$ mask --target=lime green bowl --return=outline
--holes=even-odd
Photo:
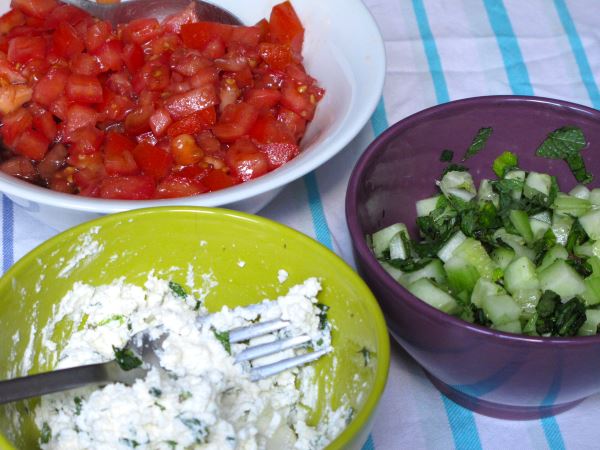
[[[245,305],[286,293],[291,286],[313,276],[322,279],[323,290],[319,296],[320,301],[330,306],[328,317],[333,325],[332,340],[335,351],[314,363],[319,381],[319,399],[311,417],[313,425],[320,421],[327,404],[335,409],[348,402],[355,411],[347,428],[329,445],[331,449],[360,448],[367,438],[376,407],[384,389],[389,367],[389,340],[383,315],[370,290],[354,271],[332,252],[303,234],[264,218],[227,210],[189,207],[168,207],[136,210],[103,217],[68,230],[39,246],[16,263],[0,280],[0,379],[49,370],[43,362],[48,350],[41,347],[41,331],[47,322],[53,307],[78,280],[93,285],[107,284],[120,277],[141,286],[152,269],[157,275],[186,285],[192,275],[196,287],[202,286],[202,274],[212,272],[218,283],[206,297],[206,306],[213,311],[224,305],[233,306]],[[0,448],[36,448],[39,435],[30,414],[39,401],[34,400],[0,406]],[[278,280],[280,268],[290,274],[283,283]]]

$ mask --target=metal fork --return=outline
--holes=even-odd
[[[162,334],[153,340],[146,330],[133,335],[124,348],[132,351],[135,356],[140,358],[145,364],[130,370],[123,370],[116,360],[108,362],[69,368],[2,381],[0,381],[0,404],[16,401],[93,384],[99,385],[114,382],[130,385],[147,374],[152,366],[160,367],[157,352],[168,335]],[[235,356],[235,363],[250,362],[259,358],[281,352],[285,350],[299,347],[310,342],[311,338],[305,334],[247,347]],[[316,360],[332,350],[328,347],[292,357],[283,359],[273,363],[250,368],[249,376],[252,381],[263,379],[287,370]],[[229,344],[242,342],[287,328],[291,323],[279,318],[229,330]]]

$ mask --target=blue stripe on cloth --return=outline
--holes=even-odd
[[[533,88],[530,81],[528,71],[523,59],[521,51],[506,9],[502,0],[484,0],[484,3],[490,24],[495,34],[501,52],[510,86],[514,94],[521,95],[534,95]]]
[[[444,103],[449,101],[449,96],[446,82],[443,71],[440,57],[437,48],[429,23],[423,0],[412,0],[413,7],[428,63],[431,76],[433,81],[437,103]]]
[[[554,0],[555,7],[558,13],[561,22],[567,34],[572,51],[574,55],[583,81],[592,104],[596,109],[600,109],[600,92],[597,85],[581,40],[577,32],[576,28],[566,4],[564,0]]]
[[[317,240],[331,250],[333,250],[332,237],[325,216],[317,182],[315,171],[314,171],[304,176],[304,181],[307,192],[309,205],[311,213],[314,228]]]
[[[370,434],[367,440],[362,448],[362,450],[375,450],[375,448],[373,440],[371,435]]]
[[[385,105],[383,97],[381,97],[371,118],[371,124],[374,135],[376,137],[378,136],[389,127],[389,125],[385,109]]]
[[[2,196],[2,213],[3,225],[2,229],[3,235],[3,263],[2,267],[4,273],[12,266],[14,260],[14,207],[12,202],[7,196]]]
[[[436,98],[438,103],[448,102],[450,98],[445,77],[443,71],[441,61],[433,35],[431,31],[426,11],[422,0],[412,0],[413,7],[428,63],[434,87]],[[460,449],[470,449],[477,450],[481,449],[481,444],[479,435],[473,413],[469,410],[453,402],[443,395],[442,397],[454,441],[455,448]]]
[[[565,450],[565,445],[560,429],[556,420],[554,417],[547,417],[540,420],[550,450]],[[555,376],[546,397],[542,402],[542,406],[549,406],[555,403],[559,391],[560,391],[562,379],[562,371],[559,371]],[[558,367],[562,367],[561,363]]]

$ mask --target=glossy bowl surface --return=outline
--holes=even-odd
[[[519,154],[521,168],[555,174],[562,190],[570,190],[576,183],[565,163],[559,160],[549,160],[535,156],[535,150],[549,132],[566,125],[582,127],[590,146],[582,152],[588,169],[596,176],[590,187],[598,187],[600,180],[600,111],[554,99],[512,96],[491,96],[466,99],[439,105],[415,114],[393,125],[369,146],[358,162],[350,178],[346,200],[346,214],[359,271],[372,289],[384,311],[391,333],[422,367],[441,391],[460,404],[481,413],[508,419],[528,419],[555,414],[600,391],[600,336],[554,339],[529,337],[495,331],[468,323],[439,311],[413,296],[382,269],[365,242],[365,235],[396,222],[405,222],[415,237],[416,201],[436,194],[435,183],[446,164],[438,160],[443,149],[455,150],[454,162],[459,162],[479,128],[493,126],[493,133],[484,150],[465,162],[477,183],[482,178],[494,178],[492,162],[503,151],[509,150]]]
[[[278,169],[259,178],[221,191],[176,199],[132,201],[97,199],[59,193],[30,184],[0,172],[0,190],[40,221],[62,230],[102,214],[147,207],[173,205],[220,206],[252,213],[257,212],[276,196],[282,187],[317,168],[343,149],[359,132],[370,117],[381,95],[385,73],[385,55],[382,38],[376,23],[361,0],[291,0],[306,30],[303,50],[304,64],[309,74],[327,91],[301,143],[302,154]],[[271,8],[282,0],[215,0],[211,1],[229,10],[245,24],[253,24],[270,15]],[[10,0],[0,0],[0,14],[8,10]]]
[[[122,276],[130,283],[142,285],[151,270],[158,276],[174,280],[185,286],[203,287],[203,274],[211,274],[219,285],[211,288],[205,302],[210,311],[225,305],[235,306],[248,304],[285,294],[290,287],[312,276],[321,277],[323,288],[318,299],[331,307],[327,315],[333,326],[333,352],[315,363],[320,393],[312,420],[319,421],[328,402],[335,410],[346,395],[355,412],[354,419],[331,445],[330,449],[353,448],[360,449],[368,437],[374,412],[384,388],[389,366],[389,341],[384,319],[376,300],[362,279],[335,254],[303,234],[267,219],[228,210],[192,207],[141,209],[103,217],[68,230],[44,243],[19,260],[0,280],[0,379],[48,370],[39,357],[49,350],[41,347],[41,331],[48,320],[53,307],[77,281],[97,285],[109,283]],[[4,447],[9,442],[22,449],[34,448],[38,433],[24,408],[33,411],[37,400],[0,406],[0,433],[5,435]],[[279,269],[287,270],[289,277],[284,283],[278,280]],[[366,365],[362,351],[366,347],[371,353],[371,361]]]

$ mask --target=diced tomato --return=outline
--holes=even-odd
[[[212,132],[207,130],[200,133],[196,135],[196,141],[205,153],[210,155],[214,155],[222,153],[221,147],[221,143],[212,133]]]
[[[264,115],[257,119],[249,132],[250,137],[260,143],[283,143],[294,144],[296,141],[293,136],[288,130],[285,125],[279,122],[273,117],[269,115]]]
[[[224,40],[218,37],[216,37],[209,42],[202,51],[202,55],[206,57],[211,59],[222,58],[225,54],[226,50],[226,46]]]
[[[67,149],[63,144],[57,144],[52,147],[38,164],[37,169],[40,176],[47,181],[49,181],[57,171],[66,165]]]
[[[237,103],[226,106],[218,122],[213,128],[213,132],[217,138],[225,142],[232,142],[247,134],[248,134],[258,117],[258,112],[255,107],[247,103]]]
[[[231,43],[232,42],[238,43],[250,48],[254,48],[257,47],[263,35],[263,32],[259,26],[238,26],[233,28],[229,39]]]
[[[157,108],[149,119],[149,124],[152,131],[156,137],[159,137],[166,133],[168,129],[172,122],[172,120],[167,110],[163,108]]]
[[[202,180],[203,185],[210,191],[215,191],[227,188],[236,185],[236,180],[232,177],[221,170],[214,169],[209,172]]]
[[[291,51],[289,46],[281,44],[264,42],[260,44],[259,53],[262,59],[272,68],[276,70],[284,70],[293,60]]]
[[[149,119],[153,113],[154,109],[151,105],[142,105],[137,108],[131,112],[125,117],[124,126],[125,130],[127,134],[133,136],[138,135],[150,130]]]
[[[172,138],[182,134],[195,134],[207,129],[216,123],[216,111],[214,107],[209,107],[198,111],[197,111],[175,122],[168,128],[167,132],[168,136]]]
[[[316,106],[317,99],[308,92],[308,87],[304,85],[302,86],[297,86],[294,82],[285,81],[282,88],[282,95],[281,104],[285,107],[300,115],[304,120],[312,120]]]
[[[81,127],[70,133],[66,142],[70,142],[69,155],[75,155],[83,154],[88,155],[98,152],[103,141],[104,137],[104,133],[95,127],[89,126],[85,127]]]
[[[33,92],[33,100],[41,105],[48,106],[60,96],[63,94],[69,75],[69,71],[66,69],[58,67],[52,67],[44,77],[35,84]]]
[[[80,53],[75,55],[71,61],[71,70],[75,73],[83,75],[96,76],[101,73],[100,64],[96,56],[86,53]]]
[[[113,39],[108,41],[92,52],[99,60],[101,71],[105,72],[110,70],[115,71],[119,71],[123,63],[122,56],[123,46],[120,40]]]
[[[181,37],[184,43],[187,47],[200,50],[204,50],[210,42],[216,39],[226,44],[229,40],[233,31],[233,26],[223,24],[214,22],[197,22],[195,23],[186,24],[181,27]]]
[[[211,85],[207,85],[202,87],[194,89],[182,94],[174,95],[165,100],[165,106],[173,119],[177,120],[189,115],[197,111],[214,105],[218,103],[218,100],[215,88]]]
[[[152,177],[156,180],[160,180],[166,176],[172,167],[173,161],[171,154],[157,147],[144,142],[142,142],[135,147],[132,153],[137,164],[140,167],[144,174]]]
[[[128,176],[114,176],[103,179],[100,184],[100,197],[112,199],[133,200],[143,200],[153,198],[155,193],[155,185],[154,181],[151,177],[143,175],[132,175]]]
[[[104,102],[98,105],[97,109],[100,114],[100,120],[105,121],[120,121],[124,120],[128,113],[132,111],[135,107],[135,103],[127,97],[116,94],[108,89],[104,89]]]
[[[106,171],[109,175],[134,175],[139,173],[139,169],[131,151],[136,147],[135,143],[122,134],[112,131],[106,135],[104,147],[104,163]]]
[[[288,143],[269,143],[267,144],[260,144],[259,149],[267,155],[270,170],[279,167],[294,158],[300,153],[299,148],[296,144]]]
[[[236,102],[238,98],[241,94],[241,90],[239,89],[235,80],[231,78],[222,78],[221,85],[219,93],[220,102],[219,107],[222,112],[227,106]]]
[[[37,178],[37,173],[36,169],[30,159],[22,156],[14,156],[0,163],[0,171],[1,171],[9,175],[13,176],[29,181],[33,181]]]
[[[165,53],[171,53],[182,46],[182,42],[178,35],[174,34],[166,34],[156,38],[151,41],[144,46],[151,55],[155,56],[159,56]]]
[[[0,54],[0,77],[11,83],[15,83],[19,84],[21,83],[25,83],[27,80],[22,74],[17,71],[13,65],[6,59],[5,55]]]
[[[149,41],[159,35],[162,31],[159,22],[154,18],[142,18],[133,20],[123,27],[122,32],[122,37],[125,43],[134,43],[140,45]]]
[[[199,72],[203,68],[213,66],[213,63],[207,58],[203,56],[198,51],[184,48],[180,48],[173,52],[170,58],[170,65],[172,69],[181,74],[187,76],[192,76]]]
[[[245,91],[244,99],[247,103],[251,104],[260,110],[267,110],[276,106],[279,102],[281,98],[281,94],[279,90],[266,88],[257,88]]]
[[[58,4],[56,0],[11,0],[11,6],[19,9],[28,15],[33,17],[40,18],[44,18],[50,14],[50,13]]]
[[[45,16],[44,27],[47,28],[56,28],[61,23],[67,23],[71,25],[76,25],[82,20],[90,17],[88,13],[79,8],[66,4],[59,4],[59,6],[53,9],[49,15]]]
[[[203,151],[197,144],[193,136],[186,134],[182,134],[172,139],[171,144],[171,154],[172,154],[176,164],[183,165],[189,165],[194,164],[200,161],[204,155]]]
[[[56,138],[57,132],[57,125],[51,113],[43,108],[33,104],[30,108],[33,115],[33,127],[44,134],[48,140],[52,141]]]
[[[14,27],[20,26],[25,24],[25,15],[21,11],[17,9],[9,10],[9,11],[0,17],[0,34],[6,34],[10,32]]]
[[[179,34],[183,25],[190,23],[197,22],[196,6],[193,2],[189,2],[191,3],[185,9],[178,13],[176,13],[167,17],[163,20],[162,25],[163,29],[167,32]]]
[[[289,1],[274,6],[272,10],[269,22],[271,39],[276,43],[285,44],[289,45],[294,52],[300,54],[302,48],[304,36],[304,29],[293,7]]]
[[[201,68],[192,76],[189,79],[191,86],[195,88],[201,87],[207,85],[213,85],[217,83],[219,79],[219,73],[215,66],[213,65]]]
[[[0,129],[0,134],[4,143],[9,146],[13,145],[18,137],[25,131],[31,128],[33,124],[33,117],[29,110],[23,108],[19,108],[13,112],[4,116],[2,119],[2,126]]]
[[[141,70],[134,74],[132,82],[133,88],[135,92],[139,93],[144,90],[157,91],[162,91],[166,89],[169,84],[170,76],[170,69],[165,65],[157,61],[153,61],[144,65]]]
[[[8,52],[7,54],[8,60],[14,63],[25,63],[33,59],[44,59],[46,55],[46,43],[44,38],[40,36],[18,36],[20,37],[15,37],[9,40],[8,45]]]
[[[131,74],[135,74],[144,64],[144,54],[142,49],[138,44],[129,43],[124,46],[123,51],[123,60],[128,69]]]
[[[112,27],[110,23],[103,21],[97,21],[87,29],[85,39],[85,44],[88,51],[92,52],[98,49],[108,40],[110,36],[112,31]]]
[[[3,114],[8,114],[16,110],[31,99],[33,92],[31,88],[25,85],[12,84],[2,75],[0,75],[0,112]]]
[[[97,77],[77,74],[71,74],[68,79],[65,91],[68,98],[72,101],[84,103],[99,103],[103,101],[103,96],[102,87]]]
[[[36,161],[42,160],[47,151],[50,142],[41,132],[32,129],[28,129],[21,134],[17,139],[14,148],[17,153],[30,159]]]
[[[227,150],[226,159],[225,161],[232,172],[233,176],[243,182],[253,179],[265,174],[269,171],[269,162],[266,155],[259,150],[249,139],[239,139]]]
[[[192,179],[172,174],[161,181],[156,188],[156,198],[172,198],[192,196],[207,192],[207,187],[202,182],[193,180]]]
[[[67,105],[64,126],[64,133],[67,140],[70,134],[79,128],[84,127],[93,127],[96,123],[98,115],[96,111],[88,106],[77,104]]]
[[[66,58],[70,58],[83,51],[84,49],[84,43],[78,35],[74,27],[65,21],[59,23],[53,35],[53,51],[58,55]]]

